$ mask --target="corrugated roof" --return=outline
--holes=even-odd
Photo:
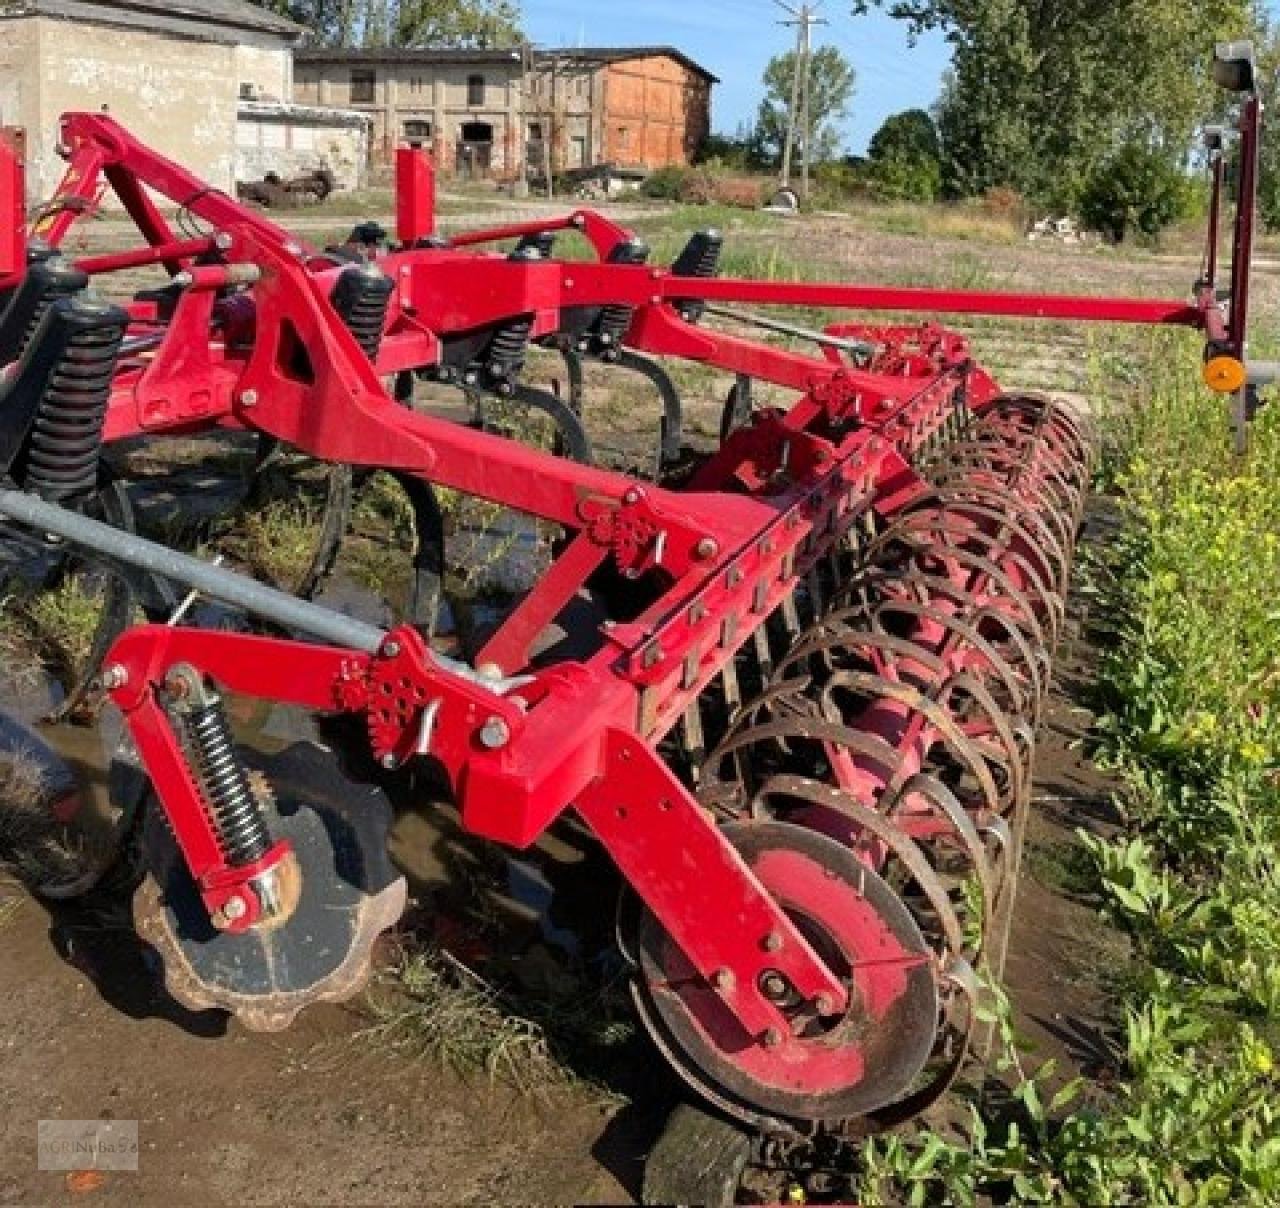
[[[486,63],[519,61],[523,53],[520,48],[455,49],[445,48],[385,48],[371,49],[339,48],[304,48],[295,52],[295,59],[300,62],[360,62],[431,63]],[[536,61],[572,61],[584,63],[618,62],[651,57],[670,57],[713,83],[720,83],[719,78],[675,47],[668,45],[594,48],[539,49],[533,53]]]
[[[538,50],[535,55],[540,59],[571,60],[586,62],[615,62],[654,57],[670,57],[714,83],[721,82],[718,77],[676,47],[669,45],[652,45],[647,46],[570,48]]]
[[[520,62],[522,54],[521,48],[458,49],[446,48],[302,48],[295,52],[295,60],[301,62],[394,62],[425,63],[499,63]]]
[[[93,10],[104,10],[104,16],[115,10],[122,16],[156,16],[176,18],[206,24],[275,34],[296,39],[307,32],[305,27],[245,0],[78,0],[74,3],[67,3],[63,0],[0,0],[0,16],[43,15],[61,17],[83,17]]]

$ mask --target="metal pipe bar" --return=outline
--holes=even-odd
[[[142,267],[167,261],[187,259],[213,251],[216,245],[212,236],[190,240],[170,242],[152,247],[145,247],[80,259],[75,262],[78,269],[92,276],[128,269]]]
[[[214,600],[243,609],[247,613],[328,643],[374,654],[383,646],[387,631],[302,600],[229,571],[12,489],[0,491],[0,513],[38,532],[49,534],[136,568],[185,585]]]
[[[485,229],[460,232],[449,237],[449,244],[453,247],[464,247],[503,241],[509,239],[535,235],[550,231],[560,231],[578,229],[581,224],[572,216],[561,217],[530,221]]]
[[[704,307],[707,313],[746,325],[805,340],[820,346],[850,353],[855,356],[872,357],[878,352],[880,346],[871,342],[841,338],[801,326],[788,323],[752,313],[741,312],[713,304],[708,304]]]
[[[707,279],[666,276],[649,282],[648,289],[673,303],[689,298],[712,301],[860,310],[906,311],[1143,324],[1170,324],[1201,328],[1204,322],[1200,310],[1184,301],[944,290],[909,287],[886,287],[720,278]],[[609,266],[620,275],[622,266]],[[589,274],[580,270],[578,275],[587,280]]]

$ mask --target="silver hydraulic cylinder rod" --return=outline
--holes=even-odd
[[[243,609],[246,613],[327,643],[372,654],[378,652],[388,636],[385,630],[289,595],[218,566],[168,548],[19,491],[0,488],[0,513],[39,533],[49,535],[186,586],[212,600]]]
[[[773,332],[809,341],[821,347],[828,347],[866,358],[873,357],[880,348],[876,343],[847,339],[750,312],[744,312],[710,303],[705,303],[706,312],[715,316]]]

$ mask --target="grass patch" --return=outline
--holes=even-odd
[[[69,681],[77,680],[87,667],[102,607],[102,595],[99,587],[87,575],[70,573],[52,587],[32,589],[6,597],[0,604],[0,655],[5,659],[7,675],[16,680],[35,682],[41,666],[55,670]]]
[[[949,239],[1007,246],[1022,243],[1026,236],[1020,216],[990,213],[975,205],[933,205],[897,203],[860,207],[853,213],[857,220],[870,228],[892,234],[937,239]]]
[[[561,1045],[581,1042],[581,1013],[589,1010],[600,1027],[595,1001],[561,1004],[555,1011],[548,1002],[526,1003],[505,993],[442,949],[413,950],[401,950],[392,966],[376,979],[366,998],[375,1022],[357,1035],[406,1058],[435,1061],[464,1077],[480,1077],[528,1096],[543,1097],[574,1091],[587,1093],[605,1103],[618,1102],[618,1096],[593,1079],[581,1075],[560,1056]],[[619,1038],[595,1036],[596,1042]]]
[[[273,500],[257,507],[247,507],[237,512],[216,539],[217,547],[247,568],[255,577],[285,589],[302,581],[311,567],[318,546],[321,515],[307,500],[296,498]]]

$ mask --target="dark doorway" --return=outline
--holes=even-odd
[[[491,124],[483,122],[470,122],[462,125],[460,140],[457,147],[457,176],[471,180],[487,179],[491,174],[494,131]]]

